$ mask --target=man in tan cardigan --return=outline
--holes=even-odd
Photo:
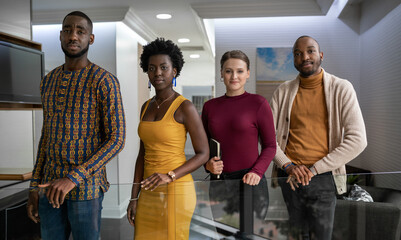
[[[337,77],[324,71],[321,66],[323,55],[316,40],[308,36],[301,36],[296,41],[293,47],[294,66],[300,72],[296,79],[281,84],[274,93],[271,102],[271,107],[274,119],[278,146],[276,155],[274,159],[275,166],[274,170],[280,178],[279,183],[290,215],[290,234],[297,238],[302,235],[302,239],[319,239],[324,240],[331,239],[336,201],[336,192],[340,194],[346,192],[345,164],[353,159],[363,151],[367,144],[364,122],[355,91],[349,81]]]

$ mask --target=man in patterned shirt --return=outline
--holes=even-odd
[[[83,12],[75,11],[70,13],[64,18],[60,35],[61,47],[65,55],[65,63],[53,70],[43,78],[40,86],[43,110],[43,124],[36,162],[30,186],[30,192],[27,206],[28,216],[35,222],[41,222],[41,234],[43,239],[68,239],[71,231],[74,239],[99,239],[101,214],[103,196],[109,187],[106,176],[106,164],[123,149],[125,140],[125,119],[121,97],[119,83],[116,77],[102,68],[90,62],[87,57],[89,47],[94,41],[92,21]],[[39,194],[39,189],[43,189],[46,194]]]

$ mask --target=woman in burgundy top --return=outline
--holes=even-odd
[[[210,100],[203,105],[202,118],[203,124],[209,139],[212,138],[220,142],[221,154],[221,159],[217,157],[211,158],[205,165],[205,169],[212,174],[211,180],[217,179],[216,175],[220,175],[220,179],[226,180],[231,179],[242,179],[243,183],[257,187],[253,191],[258,193],[258,202],[262,196],[266,200],[263,207],[267,211],[268,201],[268,196],[267,185],[264,174],[276,153],[276,142],[274,124],[271,110],[267,100],[262,96],[246,92],[244,87],[250,75],[249,64],[249,59],[241,50],[227,51],[221,58],[221,77],[224,81],[226,87],[226,91],[225,95]],[[212,200],[225,200],[234,197],[238,197],[238,190],[226,185],[230,182],[239,182],[235,181],[225,181],[223,189],[222,184],[212,183],[210,192]],[[260,139],[261,151],[259,154],[258,145]],[[237,207],[233,210],[236,211]]]

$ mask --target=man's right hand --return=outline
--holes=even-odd
[[[39,195],[38,191],[30,191],[28,200],[27,205],[27,212],[28,216],[32,221],[36,223],[40,222],[40,218],[38,212]]]
[[[295,178],[298,183],[304,185],[302,186],[308,185],[314,175],[313,174],[305,165],[291,165],[286,168],[286,173],[291,177]]]
[[[214,157],[207,161],[205,168],[207,170],[213,174],[218,175],[222,173],[224,165],[223,166],[223,161],[218,157]]]

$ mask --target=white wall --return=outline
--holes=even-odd
[[[361,35],[361,72],[360,103],[363,111],[368,137],[368,146],[359,160],[355,163],[356,165],[370,170],[379,172],[388,171],[401,171],[401,160],[400,162],[401,150],[400,146],[401,140],[401,129],[400,125],[401,113],[401,51],[400,47],[401,37],[401,4],[373,27]],[[374,177],[379,186],[401,189],[401,174],[398,174],[398,180],[392,175]]]
[[[0,0],[0,31],[26,39],[31,40],[31,17],[30,4],[31,0],[20,0],[16,1],[4,0]]]
[[[224,85],[220,80],[220,70],[219,61],[224,52],[231,50],[238,49],[243,51],[248,55],[251,65],[251,75],[249,81],[246,85],[246,90],[254,94],[256,90],[255,79],[255,73],[256,47],[292,47],[296,39],[302,35],[309,35],[313,37],[320,43],[321,49],[324,53],[324,60],[322,65],[326,71],[351,81],[358,92],[360,75],[359,65],[359,36],[341,21],[334,16],[318,16],[316,17],[290,17],[268,18],[228,19],[215,19],[216,39],[216,96],[224,95],[225,91]]]
[[[353,85],[359,97],[360,73],[360,58],[359,35],[340,20],[337,17],[344,4],[337,3],[332,6],[327,16],[299,17],[254,18],[242,19],[215,19],[216,41],[215,77],[216,89],[216,96],[222,96],[225,92],[225,86],[220,80],[220,57],[227,51],[237,49],[244,51],[248,56],[250,60],[250,67],[251,75],[245,87],[246,91],[256,93],[256,70],[256,47],[292,47],[296,39],[302,35],[308,35],[314,37],[319,43],[324,55],[323,67],[328,72],[349,80]],[[266,172],[266,176],[270,177],[272,164]]]

